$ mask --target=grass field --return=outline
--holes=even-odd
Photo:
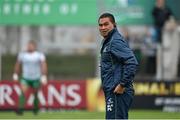
[[[3,113],[1,110],[0,115],[0,119],[104,119],[105,112],[96,112],[78,111],[61,111],[45,112],[41,112],[37,115],[35,115],[31,112],[30,111],[26,111],[22,116],[17,116],[14,112],[6,111],[7,112],[3,111]],[[176,112],[164,112],[153,110],[131,110],[129,114],[129,118],[132,119],[180,119],[180,113]]]

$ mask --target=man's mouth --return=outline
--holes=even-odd
[[[106,31],[102,31],[103,34],[106,34],[108,32]]]

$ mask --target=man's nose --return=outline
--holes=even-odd
[[[107,28],[103,25],[102,28],[103,29]]]

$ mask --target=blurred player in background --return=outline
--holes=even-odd
[[[45,55],[42,53],[37,51],[36,48],[36,43],[33,41],[29,41],[27,45],[27,47],[26,51],[19,53],[17,60],[15,64],[14,72],[13,76],[13,80],[17,82],[19,79],[20,85],[20,87],[22,91],[19,97],[18,108],[16,112],[21,115],[23,112],[25,104],[25,94],[29,87],[33,88],[34,100],[34,104],[33,113],[36,114],[38,113],[38,105],[39,103],[37,94],[39,89],[41,85],[41,82],[44,86],[47,82],[47,65]]]
[[[101,54],[101,78],[102,82],[103,90],[105,94],[106,108],[106,119],[128,119],[128,112],[130,107],[133,100],[134,93],[134,89],[132,84],[137,69],[138,63],[133,52],[129,47],[127,42],[123,36],[118,32],[116,25],[115,19],[113,15],[109,13],[105,13],[100,16],[98,20],[99,26],[99,30],[102,37],[104,38],[102,43]]]

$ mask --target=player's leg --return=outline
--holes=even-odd
[[[23,114],[24,109],[26,100],[25,99],[25,94],[28,88],[28,84],[26,80],[22,79],[21,78],[20,83],[21,93],[20,94],[18,104],[18,108],[17,113],[19,114]]]
[[[40,87],[40,81],[38,80],[36,80],[32,82],[33,91],[34,97],[34,102],[33,103],[34,107],[33,105],[33,110],[34,114],[37,114],[39,109],[39,102],[38,95],[38,91]]]

